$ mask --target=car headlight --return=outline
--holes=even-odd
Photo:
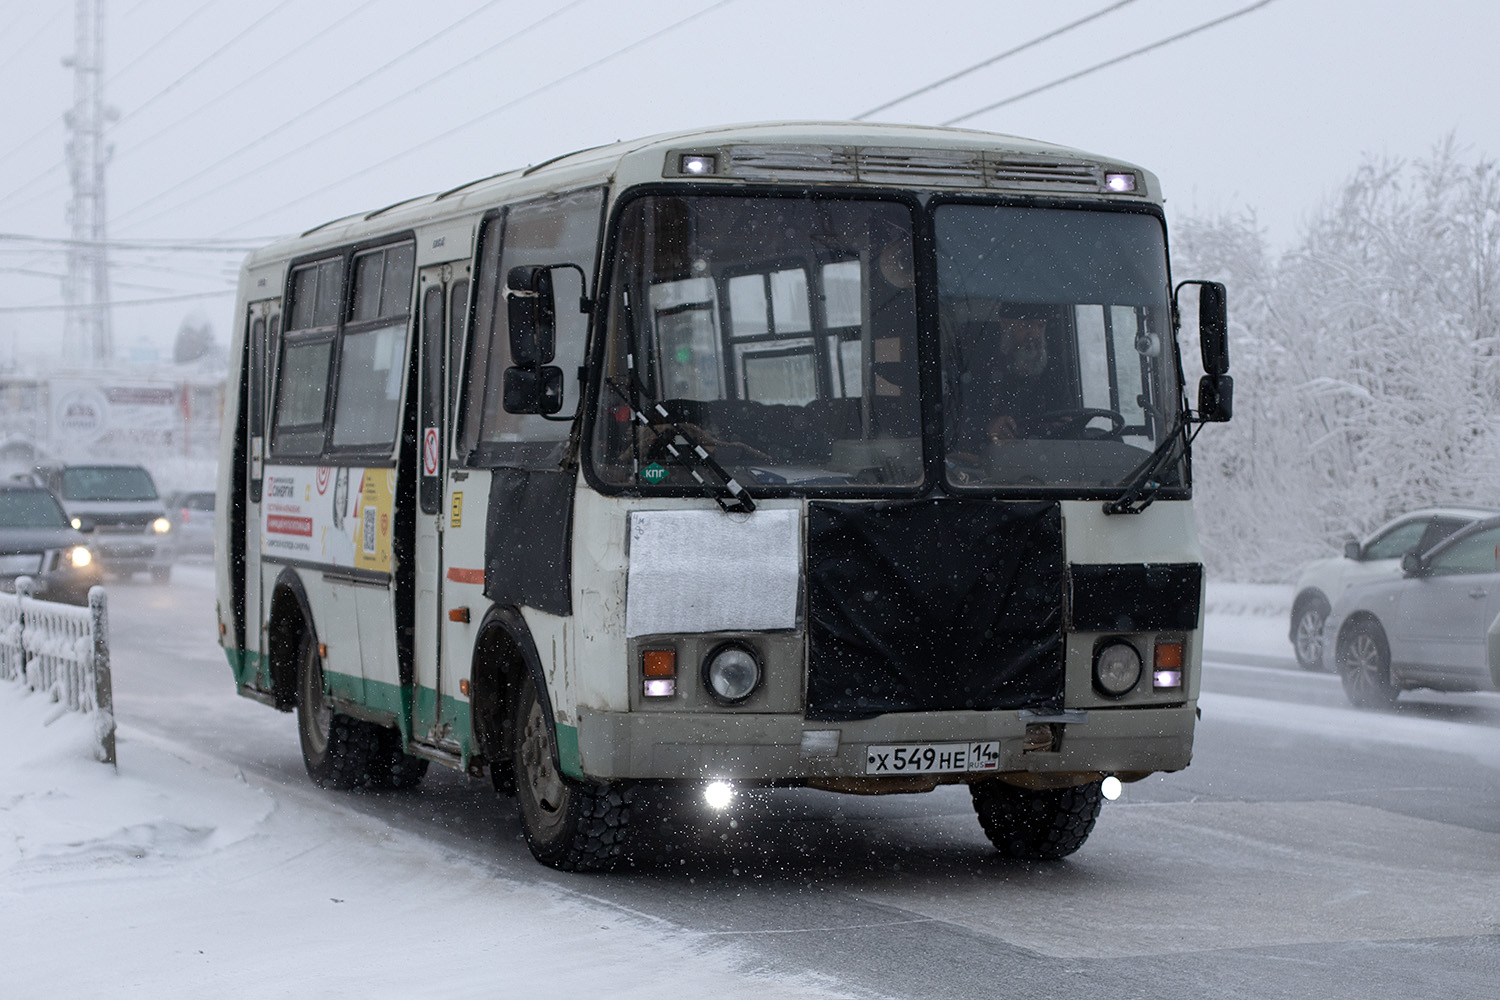
[[[83,546],[76,546],[67,551],[67,560],[72,567],[81,569],[90,565],[93,560],[92,554],[89,549]]]
[[[159,517],[152,522],[152,527],[156,534],[165,534],[171,530],[171,523],[166,517]]]
[[[705,660],[703,671],[704,684],[715,699],[723,704],[735,704],[743,701],[750,696],[759,684],[762,672],[759,660],[750,649],[740,644],[732,643],[718,646]]]
[[[1112,641],[1100,647],[1095,654],[1093,673],[1095,686],[1103,695],[1116,698],[1123,696],[1136,686],[1142,674],[1142,662],[1140,654],[1133,646],[1123,641]]]

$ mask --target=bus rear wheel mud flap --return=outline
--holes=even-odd
[[[533,679],[528,674],[521,683],[510,733],[518,809],[523,832],[530,850],[539,862],[566,871],[604,871],[616,865],[622,856],[635,791],[631,785],[598,785],[571,780],[558,771],[553,724],[540,702]]]
[[[1055,860],[1071,855],[1083,845],[1092,831],[1102,806],[1103,798],[1099,781],[1063,788],[1025,789],[997,779],[973,783],[970,787],[974,808],[986,835],[1003,856],[1014,859]]]

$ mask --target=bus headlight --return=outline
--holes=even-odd
[[[1116,698],[1123,696],[1136,686],[1142,674],[1142,660],[1135,648],[1128,643],[1116,640],[1101,646],[1095,654],[1093,673],[1095,686],[1103,695]]]
[[[761,679],[761,666],[758,659],[750,649],[740,644],[730,643],[718,647],[704,660],[703,679],[706,687],[716,700],[725,704],[734,704],[744,701],[757,687]]]
[[[152,527],[155,533],[160,534],[164,534],[171,530],[171,523],[166,517],[159,517],[152,522]]]
[[[66,558],[72,567],[81,569],[90,565],[93,560],[90,550],[83,546],[76,546],[68,550]]]

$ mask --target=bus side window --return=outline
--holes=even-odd
[[[591,292],[603,201],[603,190],[595,188],[510,206],[502,216],[489,219],[480,232],[480,264],[476,292],[475,324],[468,354],[462,452],[467,461],[479,466],[505,465],[536,470],[556,470],[567,445],[571,416],[579,406],[582,390],[575,375],[583,365],[588,316],[579,309],[580,299]],[[556,309],[556,352],[552,363],[564,372],[564,400],[559,419],[508,413],[502,407],[503,371],[512,363],[502,285],[509,270],[517,266],[576,264],[585,274],[568,267],[553,270]],[[495,239],[503,224],[503,242]]]
[[[450,289],[447,316],[448,355],[447,360],[450,426],[456,426],[460,394],[460,377],[463,367],[464,334],[467,328],[470,281],[465,278],[454,281]]]
[[[251,324],[249,352],[250,358],[250,368],[248,386],[248,433],[251,438],[262,435],[264,431],[264,403],[267,341],[266,324],[264,317],[256,317]]]
[[[342,258],[306,264],[294,270],[291,282],[291,301],[276,368],[273,393],[275,408],[270,452],[276,456],[309,456],[321,454],[325,440],[325,416],[331,363],[342,289]]]
[[[408,322],[414,274],[414,244],[407,242],[367,252],[355,257],[351,315],[343,331],[339,354],[332,438],[333,448],[389,453],[399,429],[401,391],[405,366]]]
[[[422,388],[420,404],[419,441],[422,468],[419,483],[419,505],[423,514],[436,514],[441,508],[443,483],[440,477],[444,375],[445,324],[444,288],[436,283],[424,292],[421,319],[421,354]],[[429,445],[429,435],[436,435],[436,442]]]

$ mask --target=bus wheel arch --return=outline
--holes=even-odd
[[[267,651],[276,709],[290,713],[297,706],[297,675],[304,631],[315,632],[310,606],[300,579],[292,569],[286,568],[279,574],[273,587],[267,623]]]
[[[540,660],[528,628],[518,610],[512,607],[492,606],[481,621],[474,649],[471,671],[471,715],[474,740],[488,765],[495,788],[504,794],[514,794],[514,768],[510,758],[511,728],[523,677],[530,674],[543,702],[543,709],[548,720],[555,723]]]

